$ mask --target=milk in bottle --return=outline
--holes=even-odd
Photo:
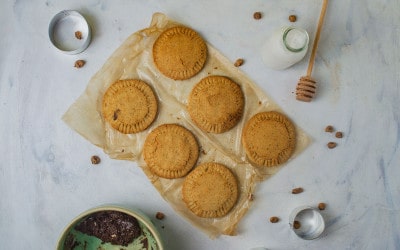
[[[308,33],[304,30],[300,28],[294,27],[282,27],[274,32],[267,40],[264,44],[261,52],[263,61],[267,67],[276,70],[282,70],[287,68],[298,62],[303,59],[308,49],[309,38]]]

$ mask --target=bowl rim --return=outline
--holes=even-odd
[[[62,245],[69,230],[80,220],[86,216],[96,212],[105,211],[116,211],[120,212],[125,213],[135,218],[147,227],[147,228],[152,234],[156,241],[158,246],[159,246],[159,250],[164,250],[163,242],[159,232],[148,216],[143,213],[143,212],[136,208],[129,208],[125,206],[121,205],[113,204],[109,204],[105,205],[102,205],[95,207],[89,209],[81,213],[70,221],[64,228],[61,233],[57,241],[56,250],[63,250]]]

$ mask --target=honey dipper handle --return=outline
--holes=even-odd
[[[317,27],[317,29],[314,40],[311,54],[307,71],[307,76],[311,76],[311,74],[313,67],[315,59],[315,57],[317,49],[320,36],[321,30],[325,16],[326,11],[328,2],[328,0],[323,0],[323,2],[321,10]]]

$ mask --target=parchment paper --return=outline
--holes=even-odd
[[[192,224],[205,232],[211,237],[215,237],[221,234],[235,235],[238,223],[251,206],[252,201],[249,197],[253,193],[257,183],[266,179],[277,172],[283,165],[269,168],[253,166],[247,159],[241,143],[241,135],[243,126],[254,114],[264,111],[278,111],[284,113],[263,91],[227,59],[208,43],[208,58],[205,66],[199,74],[187,80],[172,80],[162,75],[155,66],[152,59],[152,45],[160,33],[166,29],[180,24],[170,19],[162,13],[154,13],[150,27],[134,33],[116,50],[97,73],[91,78],[85,91],[69,109],[62,118],[69,126],[95,145],[102,148],[110,157],[115,159],[136,161],[148,178],[166,201],[182,216],[189,220]],[[142,156],[142,148],[146,137],[155,127],[166,123],[175,123],[183,125],[194,133],[198,140],[201,149],[198,164],[212,161],[222,163],[231,169],[236,176],[239,182],[240,193],[238,202],[229,214],[224,217],[216,219],[206,219],[198,217],[188,210],[182,200],[181,189],[185,177],[171,180],[157,177],[148,170]],[[239,124],[229,131],[221,134],[214,134],[206,133],[197,128],[191,120],[186,108],[188,96],[194,85],[207,75],[222,75],[228,77],[240,85],[245,95],[245,107],[244,114]],[[159,107],[158,116],[152,125],[145,131],[135,134],[122,134],[112,128],[108,123],[104,121],[101,114],[102,98],[108,87],[116,80],[135,78],[143,80],[152,87],[158,97]],[[308,145],[309,137],[296,125],[297,141],[295,152],[290,160],[296,157]]]

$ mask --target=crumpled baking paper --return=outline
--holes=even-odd
[[[284,165],[266,168],[253,166],[247,159],[241,143],[241,135],[243,126],[254,114],[264,111],[278,111],[284,113],[263,91],[225,57],[209,44],[207,61],[202,71],[195,76],[187,80],[172,80],[162,75],[155,66],[152,57],[152,45],[161,32],[172,26],[182,25],[170,19],[162,13],[155,13],[149,27],[136,32],[129,36],[117,50],[110,56],[103,66],[90,80],[84,93],[70,107],[63,117],[66,124],[92,143],[101,148],[113,159],[136,161],[148,178],[166,201],[173,207],[175,211],[213,238],[222,234],[229,235],[235,235],[238,224],[253,202],[251,196],[255,189],[257,183],[265,180],[274,174]],[[184,178],[174,179],[164,179],[152,174],[147,167],[143,159],[142,150],[146,136],[156,127],[166,123],[176,123],[184,126],[193,132],[197,138],[201,148],[198,164],[205,162],[219,162],[230,168],[238,179],[240,192],[237,204],[227,215],[221,218],[201,218],[196,216],[187,208],[182,200],[181,188]],[[212,134],[201,131],[191,120],[186,108],[188,96],[194,85],[203,78],[210,75],[222,75],[228,77],[240,85],[245,96],[245,109],[241,121],[231,130],[221,134]],[[147,130],[139,133],[126,135],[115,130],[102,118],[101,111],[103,94],[114,81],[121,79],[140,79],[148,83],[156,93],[159,103],[159,109],[157,118]],[[309,137],[296,125],[297,141],[295,152],[290,160],[296,157],[308,145]]]

